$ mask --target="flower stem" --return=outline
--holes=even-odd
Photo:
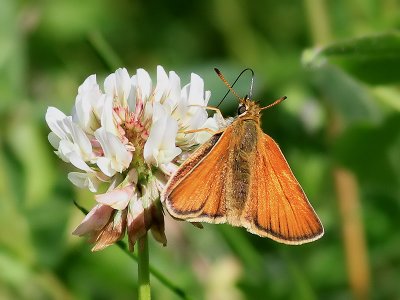
[[[150,300],[151,298],[150,284],[149,261],[149,256],[148,239],[147,232],[144,236],[139,239],[138,244],[138,271],[139,291],[139,295],[138,300]]]

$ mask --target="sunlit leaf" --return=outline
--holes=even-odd
[[[313,67],[320,67],[327,63],[336,65],[343,69],[347,72],[368,83],[375,84],[384,84],[398,82],[400,79],[400,33],[394,30],[393,32],[359,38],[355,38],[350,40],[339,42],[319,48],[306,50],[303,55],[303,62],[307,65]]]

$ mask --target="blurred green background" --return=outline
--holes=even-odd
[[[217,66],[231,82],[244,68],[251,67],[256,72],[254,97],[268,103],[285,94],[289,100],[263,114],[263,127],[280,145],[325,227],[325,236],[316,242],[301,246],[287,246],[249,234],[244,230],[223,225],[206,225],[202,231],[186,223],[173,221],[168,216],[166,231],[169,245],[164,248],[150,239],[151,264],[192,299],[400,299],[400,31],[400,1],[394,0],[223,1],[219,0],[192,1],[57,0],[28,1],[0,0],[0,299],[135,299],[137,292],[137,263],[115,245],[93,254],[85,240],[70,234],[84,216],[73,204],[73,199],[88,208],[94,205],[93,194],[75,189],[67,179],[68,165],[57,158],[47,140],[49,130],[44,121],[46,108],[54,105],[69,115],[79,86],[88,75],[97,73],[99,83],[118,67],[127,67],[131,75],[141,66],[154,75],[158,64],[179,74],[183,83],[188,83],[192,71],[205,78],[206,88],[212,91],[212,104],[216,105],[227,89],[212,70]],[[152,276],[153,299],[179,299],[177,294]],[[221,108],[226,116],[235,114],[236,103],[230,95]],[[248,94],[250,79],[244,76],[235,87],[240,95]]]

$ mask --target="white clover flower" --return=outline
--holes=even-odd
[[[127,233],[131,251],[136,241],[150,229],[157,241],[166,244],[163,215],[159,200],[161,191],[169,177],[178,167],[178,162],[189,155],[190,151],[210,137],[209,132],[184,133],[188,130],[196,130],[202,128],[219,129],[220,123],[216,117],[210,119],[205,108],[210,97],[210,91],[204,91],[204,81],[197,75],[192,73],[190,82],[182,88],[179,76],[173,70],[167,74],[162,67],[157,66],[157,80],[154,84],[149,74],[144,69],[138,69],[135,75],[130,76],[127,70],[123,68],[106,77],[103,92],[98,84],[95,75],[89,76],[79,88],[71,116],[67,116],[56,108],[49,107],[46,114],[46,121],[51,131],[48,138],[56,153],[60,158],[76,167],[79,171],[68,173],[68,179],[77,186],[97,193],[99,185],[107,185],[107,192],[94,195],[97,203],[73,233],[77,235],[89,237],[90,242],[94,243],[93,251],[102,249],[121,239]]]

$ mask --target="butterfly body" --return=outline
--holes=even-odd
[[[238,112],[238,116],[229,126],[213,135],[210,139],[196,150],[180,167],[168,182],[163,193],[162,198],[169,213],[175,218],[193,222],[228,223],[234,226],[245,227],[249,232],[287,244],[301,244],[315,240],[323,235],[323,227],[275,141],[261,130],[260,123],[260,113],[262,109],[257,103],[246,98],[241,98]]]

